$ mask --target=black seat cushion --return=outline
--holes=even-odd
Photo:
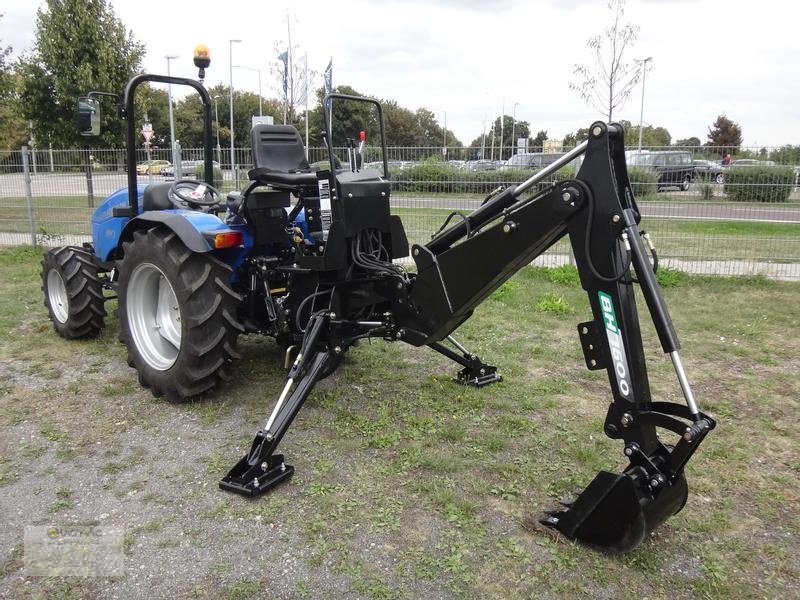
[[[176,207],[169,200],[168,192],[172,184],[170,183],[149,184],[145,189],[143,196],[143,211],[156,210],[164,210]]]
[[[279,187],[288,187],[292,188],[304,186],[315,186],[317,183],[317,177],[315,171],[295,172],[289,173],[271,170],[262,167],[253,169],[248,172],[248,176],[251,181],[257,181],[265,185],[269,185]]]

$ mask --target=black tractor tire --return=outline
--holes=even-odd
[[[717,173],[715,177],[715,182],[718,184],[724,184],[725,182],[725,178],[724,173]]]
[[[210,254],[195,253],[189,250],[175,233],[163,228],[135,231],[132,241],[123,243],[123,259],[119,262],[118,297],[119,339],[127,348],[129,365],[137,370],[140,384],[149,388],[155,397],[165,396],[175,402],[194,399],[214,389],[223,381],[229,380],[234,361],[240,357],[236,350],[237,336],[245,331],[236,318],[237,308],[243,298],[233,290],[230,283],[231,267]]]
[[[102,283],[90,253],[80,248],[68,246],[49,250],[43,255],[41,277],[44,296],[44,303],[56,332],[65,339],[93,338],[98,336],[104,326],[105,310]]]

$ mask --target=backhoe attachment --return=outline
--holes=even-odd
[[[397,319],[407,331],[406,340],[427,345],[444,354],[440,341],[469,317],[473,309],[506,280],[565,235],[569,236],[582,287],[588,293],[593,319],[577,326],[587,368],[607,371],[612,398],[604,430],[609,437],[622,440],[629,463],[619,475],[602,470],[578,497],[540,521],[570,538],[617,553],[635,548],[651,530],[683,508],[689,493],[683,468],[716,422],[699,410],[679,355],[679,342],[654,273],[658,258],[651,244],[652,265],[638,225],[640,216],[627,175],[623,129],[618,124],[594,123],[585,143],[518,186],[502,190],[456,224],[434,236],[426,245],[412,247],[418,275],[409,297],[413,310]],[[635,299],[634,284],[639,285],[664,354],[669,354],[686,404],[652,401]],[[557,182],[526,197],[522,194],[545,184],[545,178],[585,152],[583,163],[574,179]],[[658,430],[677,437],[673,444],[662,443]]]

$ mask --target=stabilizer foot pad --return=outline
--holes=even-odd
[[[249,464],[246,454],[219,483],[220,489],[246,496],[253,497],[261,495],[293,475],[294,467],[283,462],[283,455],[275,455],[269,458],[268,463],[255,466]]]

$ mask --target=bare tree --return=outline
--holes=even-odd
[[[592,37],[587,44],[594,53],[595,59],[593,64],[583,65],[575,65],[574,74],[581,79],[581,83],[570,83],[570,89],[575,90],[590,105],[606,116],[610,123],[615,110],[622,107],[642,75],[636,61],[623,62],[625,51],[633,45],[638,35],[639,27],[629,23],[621,23],[624,12],[624,0],[609,0],[608,7],[612,14],[612,23],[602,34]]]

